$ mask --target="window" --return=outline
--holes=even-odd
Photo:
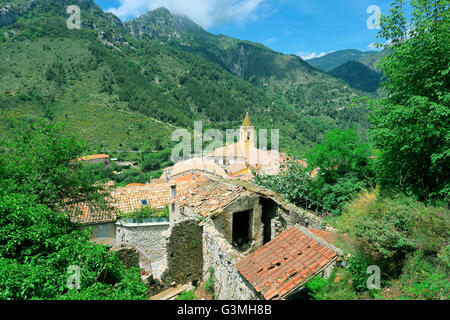
[[[141,204],[144,206],[147,206],[148,205],[148,201],[145,199],[143,200],[141,200]]]

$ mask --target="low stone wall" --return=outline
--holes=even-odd
[[[261,300],[258,294],[238,271],[235,265],[243,256],[232,247],[224,237],[210,222],[203,226],[203,249],[204,265],[203,269],[205,282],[210,277],[209,268],[214,268],[214,289],[217,300]]]
[[[120,247],[128,247],[134,245],[140,250],[144,252],[150,259],[152,263],[165,260],[164,238],[163,233],[169,229],[170,223],[166,222],[158,223],[132,224],[124,224],[120,223],[116,223],[116,245]]]

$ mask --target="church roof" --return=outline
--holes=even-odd
[[[227,175],[224,169],[219,165],[214,162],[214,161],[196,157],[194,158],[179,162],[174,165],[170,168],[170,174],[173,178],[181,174],[184,174],[191,171],[195,172],[196,171],[201,171],[205,170],[207,172],[216,174],[223,177]]]
[[[252,126],[248,113],[249,112],[247,112],[243,122],[242,125],[243,127],[247,127]]]
[[[240,142],[236,142],[238,143],[229,144],[223,147],[218,148],[211,152],[207,157],[226,158],[240,158],[244,159],[245,155],[245,152]]]

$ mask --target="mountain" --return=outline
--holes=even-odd
[[[370,53],[352,49],[346,50],[341,50],[329,53],[324,56],[307,60],[307,64],[308,63],[326,72],[328,72],[340,66],[349,61],[359,61],[363,57]]]
[[[283,124],[284,127],[289,126],[289,131],[297,131],[300,127],[303,135],[309,140],[315,140],[319,141],[324,131],[333,126],[350,126],[363,127],[367,124],[365,120],[366,113],[363,108],[349,110],[346,106],[361,93],[351,88],[343,82],[310,65],[297,56],[278,53],[261,44],[232,38],[224,35],[214,35],[204,30],[187,17],[173,14],[164,7],[150,12],[124,24],[131,35],[140,40],[155,42],[190,53],[194,54],[220,66],[225,70],[259,88],[263,89],[266,94],[285,107],[285,111],[291,115],[290,120]],[[295,134],[297,140],[301,135]]]
[[[162,43],[176,47],[186,51],[198,54],[204,58],[220,65],[234,75],[261,86],[272,80],[297,81],[308,81],[319,73],[300,58],[294,55],[285,55],[275,52],[261,44],[232,38],[224,35],[215,35],[206,31],[187,17],[173,14],[164,7],[148,12],[140,17],[125,23],[124,25],[134,37],[146,40],[156,40]]]
[[[205,127],[214,127],[222,130],[239,127],[245,112],[250,112],[256,128],[280,128],[281,146],[286,151],[302,150],[321,140],[324,134],[331,128],[353,126],[363,130],[367,126],[365,107],[345,108],[359,93],[342,82],[310,66],[297,57],[276,53],[262,45],[218,35],[211,35],[185,17],[168,15],[166,10],[158,10],[124,25],[116,16],[104,12],[90,0],[77,1],[81,9],[81,30],[68,30],[66,23],[68,16],[65,9],[74,2],[70,0],[36,0],[10,1],[0,0],[0,20],[4,22],[0,30],[0,61],[6,62],[0,65],[0,136],[4,136],[11,126],[10,119],[23,118],[32,121],[43,118],[66,122],[66,131],[77,134],[98,150],[116,155],[122,152],[169,149],[172,144],[170,135],[176,127],[192,128],[194,120],[202,120]],[[153,23],[141,22],[146,18]]]
[[[360,62],[368,67],[373,70],[376,70],[376,65],[380,59],[390,54],[391,50],[390,48],[386,48],[379,52],[375,51],[371,51],[365,52],[353,49],[335,51],[319,58],[314,58],[306,61],[310,64],[326,72],[328,72],[350,61],[356,61]]]
[[[307,61],[310,64],[324,71],[333,76],[343,80],[353,88],[366,92],[375,93],[379,86],[382,76],[376,65],[377,65],[380,59],[390,54],[392,49],[386,48],[379,52],[374,51],[364,52],[352,49],[333,52],[319,58],[315,58]],[[381,91],[378,95],[383,94]]]
[[[149,40],[158,40],[166,42],[177,41],[187,44],[194,39],[194,36],[198,33],[204,33],[204,30],[198,25],[186,16],[176,15],[172,15],[170,11],[164,8],[160,8],[149,12],[148,12],[137,19],[124,23],[125,26],[134,37]]]
[[[378,88],[381,81],[381,74],[371,69],[365,65],[357,61],[348,61],[327,73],[335,77],[341,79],[347,83],[352,87],[359,90],[367,92],[376,92]]]
[[[377,52],[369,52],[362,56],[359,60],[359,62],[360,62],[368,67],[373,70],[378,71],[379,71],[376,65],[382,58],[387,56],[391,54],[392,50],[391,48],[387,47],[382,50],[383,51]]]

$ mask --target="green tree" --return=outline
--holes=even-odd
[[[329,184],[335,183],[341,177],[351,174],[355,176],[360,180],[366,180],[373,176],[373,170],[370,145],[362,142],[355,129],[350,128],[345,130],[334,129],[328,132],[324,142],[313,147],[311,151],[306,155],[309,171],[320,167],[320,179]]]
[[[308,202],[308,209],[321,211],[323,214],[327,211],[340,215],[344,205],[360,192],[364,188],[373,188],[374,171],[370,145],[362,143],[354,129],[341,130],[337,129],[329,131],[324,142],[315,146],[306,156],[307,165],[306,169],[299,163],[290,163],[285,171],[276,176],[270,176],[256,175],[255,182],[281,193],[289,200],[300,206],[304,206]]]
[[[94,176],[96,167],[71,164],[71,160],[75,159],[86,151],[84,144],[72,137],[66,137],[62,134],[61,127],[45,122],[28,125],[24,124],[16,124],[15,134],[7,145],[6,153],[0,154],[0,300],[39,299],[147,299],[147,291],[145,286],[140,280],[139,268],[127,270],[116,254],[103,245],[98,245],[89,241],[91,234],[89,230],[81,231],[71,222],[67,213],[61,210],[61,204],[67,203],[67,199],[74,201],[89,201],[100,204],[106,193]],[[69,266],[79,266],[81,271],[80,290],[69,289],[67,285]]]
[[[382,18],[380,37],[391,41],[392,54],[382,59],[380,66],[385,77],[382,87],[389,92],[389,97],[374,104],[370,118],[372,124],[371,135],[376,147],[381,151],[378,160],[378,179],[383,191],[400,191],[418,196],[421,200],[433,198],[449,198],[450,194],[450,114],[449,72],[450,66],[450,13],[448,0],[422,0],[410,1],[412,16],[409,24],[405,16],[405,0],[394,0],[390,15]]]
[[[63,125],[56,125],[46,120],[30,124],[16,122],[13,129],[9,134],[9,141],[5,142],[7,152],[0,156],[0,193],[19,193],[36,196],[36,201],[51,208],[61,207],[69,203],[90,201],[101,206],[106,195],[100,192],[103,188],[92,172],[92,167],[84,165],[75,161],[79,157],[86,154],[89,150],[86,144],[73,136],[64,136]]]

